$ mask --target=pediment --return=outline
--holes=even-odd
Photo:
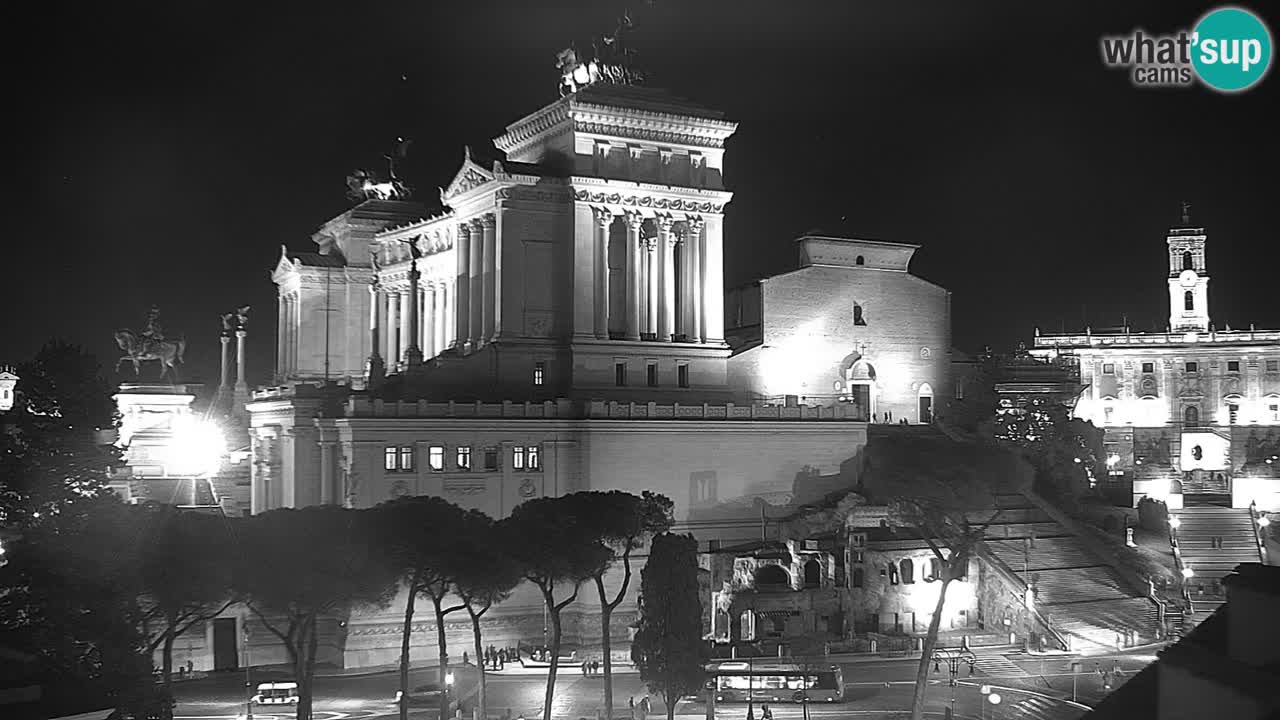
[[[448,186],[441,190],[441,202],[447,205],[451,199],[474,189],[495,179],[493,171],[485,168],[475,161],[468,147],[466,148],[463,163]]]
[[[288,255],[287,247],[281,244],[281,255],[271,275],[273,281],[279,284],[286,278],[297,273],[296,267],[293,260]]]

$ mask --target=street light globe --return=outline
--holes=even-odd
[[[1266,515],[1262,515],[1258,518],[1257,522],[1260,527],[1268,527],[1270,523],[1269,517]]]
[[[993,705],[997,705],[1001,702],[1002,698],[998,693],[992,692],[987,697],[989,702]]]
[[[446,686],[451,686],[454,684],[455,678],[454,674],[451,670],[450,672],[446,673],[445,680]]]
[[[171,474],[184,475],[206,475],[217,471],[220,466],[226,450],[226,443],[222,433],[215,423],[198,419],[188,415],[183,415],[174,420],[168,450],[170,457]]]
[[[1179,528],[1181,524],[1181,519],[1177,516],[1171,516],[1168,521],[1170,528],[1175,529]]]
[[[1183,577],[1187,579],[1193,577],[1194,573],[1193,569],[1188,566],[1183,568],[1181,572]]]

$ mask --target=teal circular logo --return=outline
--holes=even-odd
[[[1251,12],[1236,7],[1226,7],[1209,12],[1195,26],[1193,38],[1192,63],[1201,80],[1211,88],[1224,92],[1236,92],[1248,89],[1261,80],[1268,70],[1272,54],[1271,36],[1265,24]]]

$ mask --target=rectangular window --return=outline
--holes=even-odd
[[[540,445],[534,445],[532,446],[527,446],[525,450],[527,469],[531,471],[540,471],[542,468],[540,460]]]
[[[1198,362],[1191,361],[1193,362],[1185,362],[1185,371],[1188,373],[1194,373],[1198,372]]]
[[[471,448],[468,446],[458,446],[456,454],[456,465],[459,470],[471,470]]]
[[[1146,374],[1154,373],[1154,362],[1143,362],[1141,368],[1142,373],[1148,373]]]
[[[955,392],[954,396],[956,400],[964,400],[964,385],[962,381],[957,381],[955,385]]]
[[[1276,404],[1271,404],[1267,407],[1272,421],[1275,422],[1280,422],[1280,405]]]
[[[484,469],[490,471],[499,469],[499,464],[498,460],[499,454],[498,449],[494,448],[486,448],[484,452]]]
[[[445,448],[442,446],[431,446],[429,449],[429,467],[434,472],[440,472],[444,470],[445,461],[444,456]]]
[[[690,497],[692,503],[705,503],[717,501],[717,480],[716,471],[699,471],[690,474]]]
[[[865,560],[863,551],[851,551],[851,563],[856,564],[862,564]]]
[[[1233,425],[1237,424],[1239,411],[1239,406],[1235,404],[1227,404],[1228,416],[1229,424]]]
[[[686,364],[677,365],[678,385],[681,388],[690,388],[689,379],[689,366]]]
[[[525,448],[522,446],[515,446],[513,449],[512,468],[516,470],[523,470],[525,461]]]
[[[1227,371],[1229,372],[1236,373],[1240,372],[1240,361],[1227,361]]]
[[[1111,423],[1113,415],[1114,407],[1104,407],[1104,422]]]
[[[1276,372],[1280,371],[1280,360],[1267,360],[1265,366],[1267,372]]]
[[[403,446],[399,448],[399,464],[398,469],[403,472],[409,472],[414,470],[414,448],[411,446]]]
[[[1113,363],[1104,363],[1103,366],[1103,374],[1109,375],[1113,375],[1115,372],[1115,367]]]
[[[625,362],[615,363],[615,385],[619,387],[625,387],[627,384],[627,368]]]
[[[658,366],[654,363],[649,363],[646,368],[646,373],[647,385],[650,387],[658,387]]]
[[[397,468],[398,456],[398,452],[396,446],[389,446],[384,449],[384,471],[394,472]]]
[[[545,362],[535,362],[533,378],[533,384],[536,386],[540,386],[544,384],[545,370]]]

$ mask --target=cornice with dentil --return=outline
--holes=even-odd
[[[494,140],[494,144],[497,148],[510,155],[513,149],[566,121],[569,116],[569,103],[567,98],[545,107],[515,122],[508,126],[505,133]]]

